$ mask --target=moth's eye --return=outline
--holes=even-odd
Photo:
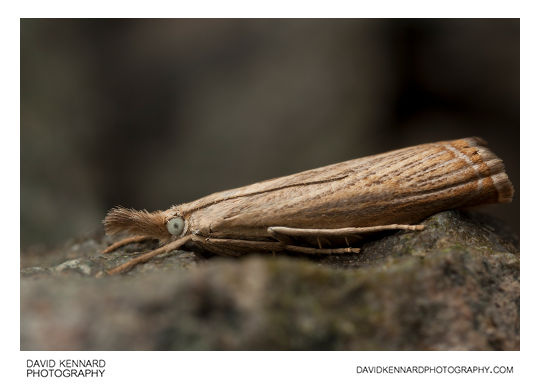
[[[184,222],[183,218],[179,217],[175,217],[168,221],[166,226],[168,231],[171,235],[178,235],[182,233],[184,228]]]

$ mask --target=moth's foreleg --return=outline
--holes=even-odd
[[[134,236],[123,239],[116,242],[111,245],[102,251],[102,253],[109,253],[123,246],[128,244],[142,242],[144,241],[153,239],[153,237],[144,235],[137,235],[139,236]]]
[[[138,264],[144,263],[156,256],[165,253],[175,250],[179,248],[191,239],[192,235],[188,235],[173,241],[159,248],[141,255],[129,261],[107,271],[108,275],[113,275],[125,272],[129,270]]]

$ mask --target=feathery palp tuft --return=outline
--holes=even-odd
[[[166,219],[163,211],[159,211],[149,212],[145,210],[138,210],[121,207],[116,207],[110,210],[103,221],[106,233],[110,235],[126,232],[135,235],[142,235],[154,237],[161,240],[169,239],[170,235],[166,228]]]

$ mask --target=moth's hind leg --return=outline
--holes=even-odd
[[[142,242],[144,241],[153,239],[153,237],[144,235],[137,235],[139,236],[134,236],[123,239],[116,242],[111,245],[102,251],[103,254],[109,253],[123,246],[134,243]]]
[[[350,227],[333,229],[309,228],[296,228],[275,226],[267,229],[268,233],[277,240],[286,244],[286,249],[313,254],[327,254],[356,253],[356,251],[348,251],[351,249],[356,250],[359,248],[351,248],[351,243],[367,235],[379,232],[391,230],[424,230],[424,225],[414,225],[393,224],[367,227]],[[298,247],[295,239],[306,242],[313,247]],[[343,249],[338,246],[347,245]],[[318,248],[318,252],[313,250]]]
[[[389,230],[423,230],[425,225],[415,225],[391,224],[387,225],[364,227],[351,227],[332,229],[318,229],[296,228],[276,226],[270,227],[267,230],[270,235],[279,240],[291,237],[319,237],[323,238],[328,237],[341,237],[362,235]]]
[[[349,247],[341,248],[320,248],[308,247],[291,245],[287,245],[283,248],[288,251],[301,253],[313,255],[326,255],[341,254],[360,253],[362,249],[358,248]]]

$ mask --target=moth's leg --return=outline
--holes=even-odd
[[[294,240],[289,236],[285,234],[278,232],[270,232],[269,230],[269,232],[272,236],[274,238],[280,242],[286,244],[294,244]]]
[[[358,253],[362,252],[360,248],[354,248],[350,247],[342,248],[316,248],[299,246],[291,245],[285,245],[284,249],[290,251],[307,254],[324,255],[339,254]]]
[[[129,270],[138,264],[146,262],[152,258],[160,254],[166,253],[179,248],[191,239],[192,235],[188,235],[173,241],[159,248],[141,255],[129,261],[107,271],[108,275],[113,275],[125,272]]]
[[[271,251],[273,252],[287,250],[300,253],[311,254],[333,254],[356,253],[360,253],[360,248],[353,248],[349,247],[345,248],[315,248],[290,245],[281,242],[267,241],[256,241],[232,239],[206,238],[199,236],[193,236],[192,240],[201,244],[210,244],[214,246],[218,246],[224,248],[239,248],[251,250],[267,251]]]
[[[222,248],[223,249],[234,249],[247,251],[251,250],[258,251],[283,251],[285,244],[277,241],[258,241],[233,239],[212,238],[194,235],[192,237],[193,242],[199,243],[204,247],[210,245],[214,249]]]
[[[101,252],[104,253],[109,253],[125,245],[133,243],[142,242],[146,240],[150,240],[154,238],[144,235],[137,235],[139,236],[134,236],[123,239],[116,242],[111,245]]]
[[[423,230],[425,225],[415,225],[389,224],[391,225],[386,225],[366,227],[352,227],[332,229],[313,229],[297,228],[274,226],[268,228],[267,232],[279,241],[279,237],[286,236],[305,236],[312,237],[321,236],[319,237],[337,236],[341,237],[359,235],[388,230]]]

